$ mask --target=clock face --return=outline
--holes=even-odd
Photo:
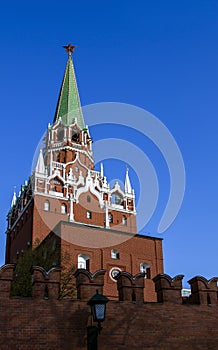
[[[115,282],[117,282],[115,278],[118,274],[118,273],[122,271],[119,267],[114,267],[110,269],[109,274],[110,278]]]

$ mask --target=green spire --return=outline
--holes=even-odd
[[[53,123],[57,122],[60,118],[64,125],[68,126],[74,123],[76,117],[77,124],[82,130],[85,126],[81,106],[77,85],[74,68],[72,58],[72,53],[75,47],[70,44],[64,47],[68,53],[68,59],[60,92],[57,105],[54,119]]]

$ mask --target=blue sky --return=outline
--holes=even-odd
[[[1,5],[0,28],[1,56],[0,55],[1,137],[2,162],[1,167],[1,207],[0,264],[4,264],[5,236],[5,219],[11,200],[14,184],[19,189],[20,184],[29,177],[34,150],[48,123],[52,122],[66,60],[62,47],[69,42],[78,46],[75,52],[74,59],[82,104],[111,101],[131,104],[146,109],[160,119],[173,135],[182,153],[186,169],[187,185],[183,205],[175,221],[163,235],[165,270],[169,275],[185,274],[185,280],[199,274],[209,278],[218,274],[217,264],[218,228],[217,218],[218,204],[218,162],[217,157],[218,141],[217,137],[218,121],[217,115],[218,105],[217,93],[218,83],[218,4],[216,0],[164,1],[87,1],[82,2],[66,1],[8,2]],[[158,161],[157,151],[148,145],[149,156],[160,175],[160,198],[156,212],[146,230],[155,236],[158,219],[164,208],[162,203],[165,199],[165,187],[169,186],[163,163]],[[100,131],[96,129],[92,136],[97,139]],[[111,172],[106,165],[107,176]],[[130,168],[130,174],[134,178],[134,172]]]

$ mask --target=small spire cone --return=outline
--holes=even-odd
[[[103,163],[101,163],[100,166],[100,175],[102,179],[104,176],[104,172]]]
[[[42,150],[42,148],[40,148],[40,151],[39,156],[37,161],[36,170],[37,173],[44,174],[45,172],[45,167],[43,155]]]
[[[17,198],[16,193],[16,185],[14,188],[14,191],[11,204],[11,209],[16,203]]]
[[[125,193],[130,194],[132,193],[132,188],[129,177],[129,170],[127,166],[126,169],[126,174],[124,187],[125,189]]]

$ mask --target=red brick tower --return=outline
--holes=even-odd
[[[22,186],[18,198],[14,192],[11,208],[8,214],[8,222],[6,252],[6,263],[13,263],[22,252],[29,248],[33,247],[34,243],[43,244],[50,250],[60,246],[62,252],[68,252],[70,256],[70,262],[81,268],[85,268],[93,272],[98,269],[106,269],[104,290],[105,294],[112,298],[117,298],[116,282],[114,277],[117,272],[123,270],[135,274],[141,271],[146,272],[146,300],[155,300],[154,286],[150,278],[163,271],[162,246],[160,239],[136,234],[136,222],[135,195],[131,185],[127,168],[124,189],[122,190],[117,182],[113,188],[109,186],[101,163],[101,172],[95,171],[92,148],[92,140],[88,128],[84,122],[75,75],[72,57],[74,46],[70,45],[65,47],[68,54],[68,59],[60,92],[53,124],[48,126],[38,158],[35,170],[31,176],[28,183]]]

